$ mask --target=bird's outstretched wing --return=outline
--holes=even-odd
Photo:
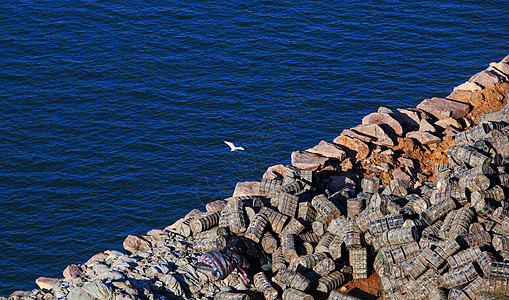
[[[235,146],[232,142],[224,141],[224,143],[228,145],[231,149],[231,151],[241,150],[245,150],[244,149],[243,147],[239,147]]]

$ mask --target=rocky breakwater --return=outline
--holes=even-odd
[[[506,196],[509,190],[509,107],[505,105],[509,74],[509,56],[455,88],[449,97],[425,99],[415,108],[390,110],[384,107],[362,119],[362,124],[343,131],[332,143],[323,141],[308,150],[292,152],[290,165],[276,165],[268,168],[260,182],[238,182],[232,197],[207,203],[206,212],[196,210],[164,229],[155,229],[142,236],[128,236],[123,244],[126,252],[109,250],[96,254],[85,263],[68,266],[63,272],[63,278],[37,278],[38,290],[14,292],[9,298],[42,299],[268,299],[346,299],[383,297],[387,299],[488,299],[509,294],[509,205]]]

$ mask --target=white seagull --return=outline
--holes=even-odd
[[[224,141],[224,143],[228,145],[231,149],[231,151],[242,150],[246,150],[242,147],[239,147],[234,145],[232,142]]]

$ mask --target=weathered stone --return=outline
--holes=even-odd
[[[215,212],[220,211],[225,207],[227,202],[224,200],[216,200],[206,204],[206,208],[207,212]]]
[[[479,85],[473,82],[468,81],[462,84],[461,84],[453,89],[453,91],[477,91],[482,89],[483,88]]]
[[[393,170],[393,175],[394,179],[400,179],[406,181],[411,181],[411,177],[405,172],[402,170],[398,168],[398,169]]]
[[[425,113],[419,110],[413,109],[398,109],[394,111],[389,115],[396,120],[408,131],[413,131],[419,129],[419,124],[422,119],[426,119],[429,117]]]
[[[444,129],[448,126],[452,126],[459,129],[462,129],[462,125],[455,119],[451,118],[445,118],[440,120],[439,119],[436,123],[435,121],[435,125],[440,127],[443,129]]]
[[[488,70],[492,70],[492,69],[499,73],[501,75],[505,77],[506,79],[507,80],[509,76],[509,64],[501,62],[496,63],[492,62],[494,63],[490,63],[490,68],[489,66]]]
[[[346,158],[346,154],[344,150],[343,150],[338,146],[332,143],[327,142],[322,140],[320,143],[312,148],[306,150],[306,151],[311,153],[318,154],[325,157],[335,158],[341,161]]]
[[[338,137],[334,139],[334,143],[339,144],[348,148],[356,152],[356,159],[365,159],[369,154],[370,153],[370,149],[368,145],[361,141],[357,139],[346,136],[338,136]]]
[[[50,290],[54,288],[59,282],[59,279],[57,278],[56,278],[41,277],[37,278],[35,282],[39,287],[41,289]]]
[[[394,146],[394,142],[393,141],[385,131],[377,124],[370,124],[366,125],[359,125],[353,128],[352,127],[352,131],[358,132],[358,133],[373,137],[375,140],[372,142],[378,145],[387,146]]]
[[[379,107],[377,111],[379,113],[385,113],[389,114],[392,113],[392,110],[388,108],[384,107]]]
[[[365,125],[372,124],[385,125],[391,128],[394,133],[395,134],[399,136],[403,135],[403,128],[401,124],[395,119],[387,113],[371,113],[363,118],[361,123]]]
[[[192,210],[185,215],[183,219],[194,218],[196,218],[202,215],[204,213],[202,212],[201,211],[197,209],[194,209]]]
[[[298,168],[305,170],[315,170],[322,169],[329,160],[329,158],[319,155],[305,151],[294,151],[291,155],[291,161],[292,165]]]
[[[63,273],[64,278],[71,278],[76,277],[83,273],[83,271],[79,266],[75,264],[72,264],[67,266]]]
[[[486,87],[494,85],[498,83],[506,81],[506,78],[502,76],[493,70],[484,70],[472,76],[469,80],[470,81],[475,83],[481,86]]]
[[[100,252],[92,256],[86,263],[87,264],[97,261],[101,261],[106,259],[108,256],[110,252],[110,250],[107,250],[103,252]]]
[[[427,145],[441,142],[440,138],[428,132],[418,131],[415,131],[407,133],[406,137],[415,139],[421,143],[423,145]]]
[[[261,182],[253,181],[249,181],[245,182],[238,182],[235,187],[234,194],[233,192],[233,197],[247,196],[254,195],[259,195],[260,183]]]
[[[451,117],[456,119],[464,117],[470,110],[470,106],[467,104],[445,99],[441,98],[433,97],[434,98],[424,100],[416,107],[431,114],[440,119]]]
[[[414,162],[410,159],[402,157],[399,157],[398,160],[399,161],[401,165],[406,166],[412,168],[416,167],[415,166]]]
[[[28,297],[31,291],[29,291],[17,290],[10,294],[9,298],[17,298],[17,297],[21,298]]]
[[[146,240],[140,237],[132,235],[130,235],[124,240],[123,245],[125,250],[130,252],[134,254],[140,250],[145,246],[145,247],[149,247],[150,243]]]
[[[341,162],[340,167],[343,172],[346,172],[352,169],[353,167],[353,163],[351,159],[351,158],[348,157]]]
[[[419,131],[426,131],[431,133],[435,133],[436,132],[436,128],[427,120],[425,119],[421,120],[421,121],[419,125]]]
[[[377,139],[374,138],[374,137],[362,134],[353,130],[352,131],[353,127],[352,129],[346,129],[341,132],[340,136],[347,136],[351,138],[357,139],[367,143],[370,143]]]
[[[88,282],[83,285],[82,290],[93,297],[100,300],[105,300],[109,298],[111,296],[112,292],[111,288],[101,282]]]

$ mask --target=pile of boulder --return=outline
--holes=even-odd
[[[85,263],[67,266],[61,279],[40,277],[36,282],[40,289],[14,292],[10,298],[43,299],[282,299],[357,299],[344,288],[346,283],[362,281],[373,274],[379,275],[381,289],[375,297],[382,296],[386,299],[490,299],[500,296],[509,296],[509,206],[506,195],[509,191],[509,107],[495,106],[492,113],[475,114],[476,109],[487,106],[487,96],[509,89],[509,56],[457,87],[449,97],[425,99],[416,108],[391,110],[382,108],[362,119],[362,124],[343,131],[332,143],[323,141],[308,150],[292,152],[290,165],[277,165],[269,167],[262,180],[238,183],[232,197],[207,203],[205,212],[195,210],[165,229],[155,229],[142,236],[128,236],[123,244],[127,253],[111,250],[96,254]]]

